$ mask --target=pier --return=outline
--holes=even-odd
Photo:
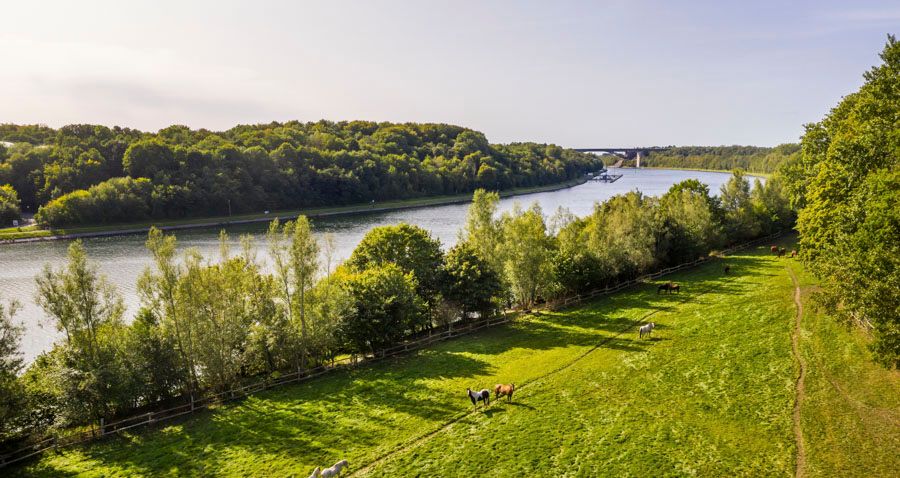
[[[591,181],[594,181],[606,183],[613,183],[619,179],[624,175],[620,174],[609,174],[608,169],[603,169],[591,175]]]

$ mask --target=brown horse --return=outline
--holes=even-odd
[[[790,256],[791,258],[795,258],[798,254],[799,253],[795,250],[791,250]]]
[[[724,268],[724,274],[727,275],[729,274],[731,269],[729,265],[726,265]]]
[[[779,249],[778,250],[778,246],[774,245],[773,244],[770,248],[770,250],[773,254],[777,254]]]
[[[505,395],[510,402],[515,389],[515,383],[512,384],[496,384],[494,388],[495,396],[495,400],[496,400]]]
[[[680,286],[672,282],[668,282],[659,286],[658,285],[657,294],[659,294],[662,290],[668,293],[675,292],[680,292]]]

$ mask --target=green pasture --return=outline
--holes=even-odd
[[[792,420],[798,364],[790,347],[796,313],[789,267],[798,273],[806,300],[814,285],[797,260],[773,258],[762,248],[726,258],[733,274],[722,275],[722,261],[666,278],[682,284],[682,294],[657,295],[651,283],[571,309],[537,315],[431,347],[417,353],[259,394],[239,403],[222,406],[183,421],[86,446],[49,453],[13,473],[42,476],[184,475],[307,476],[315,466],[328,466],[341,459],[350,460],[350,474],[378,476],[783,476],[794,475],[797,455]],[[806,305],[800,345],[808,367],[801,417],[806,446],[806,471],[809,476],[896,476],[900,466],[900,381],[896,372],[881,370],[867,359],[864,340],[820,314]],[[474,410],[464,390],[485,388],[514,381],[518,388],[511,403],[502,400]],[[637,326],[651,320],[658,325],[651,338],[638,339]]]

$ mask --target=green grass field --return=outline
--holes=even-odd
[[[790,345],[796,317],[790,268],[799,276],[805,300],[814,285],[797,261],[773,258],[760,249],[727,258],[733,274],[722,276],[722,264],[711,264],[670,278],[684,286],[681,295],[658,296],[650,284],[576,308],[534,316],[429,348],[419,353],[271,391],[197,415],[180,424],[164,426],[96,444],[49,454],[12,473],[46,476],[170,475],[307,476],[315,466],[328,466],[342,458],[350,460],[350,474],[361,476],[786,476],[795,474],[797,451],[792,417],[799,366]],[[806,476],[897,476],[900,468],[900,377],[869,363],[863,338],[847,331],[805,304],[799,345],[807,367],[801,411]],[[518,389],[512,402],[500,401],[474,411],[465,394],[466,387],[483,388],[502,382],[516,382]],[[637,324],[649,321],[658,323],[652,339],[638,339]]]

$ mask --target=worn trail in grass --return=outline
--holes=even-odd
[[[724,277],[719,263],[671,277],[683,285],[682,295],[656,295],[653,285],[636,288],[578,308],[536,316],[432,347],[416,354],[268,392],[194,417],[186,422],[44,457],[18,472],[42,475],[197,475],[307,476],[315,466],[326,466],[346,457],[354,474],[377,476],[532,476],[540,474],[571,476],[758,475],[793,475],[797,454],[792,424],[797,368],[790,341],[797,316],[787,262],[757,251],[727,258],[734,274]],[[844,476],[897,469],[897,458],[880,456],[880,468],[863,468],[849,459],[856,453],[875,455],[878,447],[897,444],[897,381],[883,382],[886,375],[866,361],[862,341],[839,347],[843,329],[827,329],[834,337],[813,346],[809,339],[820,325],[805,308],[799,345],[810,368],[801,418],[807,446],[807,475],[822,475],[840,465]],[[475,411],[465,395],[465,387],[482,388],[511,381],[520,385],[512,402],[501,401]],[[858,402],[861,411],[882,413],[881,428],[868,428],[874,420],[853,423],[851,437],[838,436],[841,427],[857,418],[842,411]],[[879,385],[862,394],[848,387],[847,364]],[[837,353],[845,363],[821,380],[816,367]],[[658,324],[652,339],[638,339],[636,325],[650,319]],[[851,400],[818,386],[836,379]],[[894,392],[894,402],[882,398]]]

